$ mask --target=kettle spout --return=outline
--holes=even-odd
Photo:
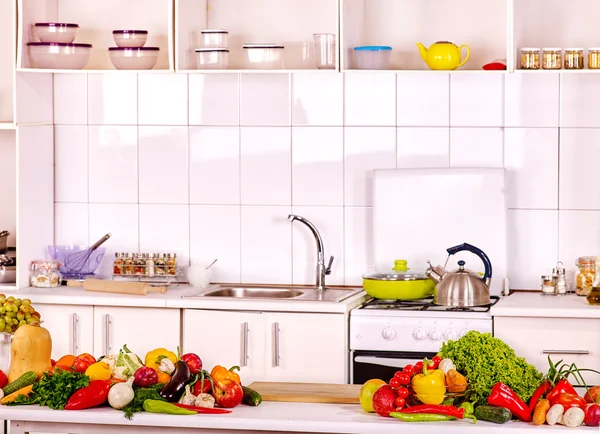
[[[434,267],[430,265],[430,267],[426,270],[425,275],[430,279],[437,285],[443,278],[447,273],[447,271],[443,268],[439,266]]]
[[[418,42],[416,44],[419,50],[421,56],[424,61],[427,61],[427,49],[422,43]]]

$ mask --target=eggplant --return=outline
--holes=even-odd
[[[191,374],[188,365],[183,361],[180,360],[175,363],[175,370],[170,380],[160,391],[160,396],[170,402],[177,402],[183,394],[185,390],[185,385],[189,383],[191,379]]]

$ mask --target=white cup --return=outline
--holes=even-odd
[[[190,266],[187,271],[187,278],[190,285],[194,287],[201,288],[205,288],[209,286],[212,276],[212,268],[207,269],[205,268],[209,265],[205,263],[197,263]]]

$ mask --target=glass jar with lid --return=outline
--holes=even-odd
[[[30,283],[32,287],[45,288],[52,288],[60,286],[62,282],[61,275],[59,269],[61,265],[59,261],[51,260],[32,260],[29,268],[30,272]]]
[[[520,68],[527,70],[535,70],[540,69],[540,48],[521,48],[520,53]]]
[[[564,64],[564,69],[575,70],[579,70],[584,68],[584,48],[566,48],[564,54],[563,62]]]
[[[578,268],[576,275],[576,294],[580,296],[587,296],[593,287],[596,271],[596,256],[582,256],[577,259],[576,264]]]
[[[588,51],[588,68],[591,69],[600,69],[600,48],[589,48]]]
[[[562,69],[562,48],[544,48],[542,51],[542,68],[545,69],[555,70]]]

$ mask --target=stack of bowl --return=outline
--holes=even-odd
[[[229,61],[228,36],[228,30],[209,29],[201,30],[200,47],[195,49],[197,59],[198,69],[227,69]]]
[[[144,46],[148,37],[148,31],[144,30],[113,30],[113,39],[118,47],[109,47],[109,53],[110,59],[115,68],[121,70],[148,70],[153,68],[157,63],[159,52],[159,47],[148,47]]]
[[[53,69],[80,69],[84,68],[88,61],[91,53],[92,45],[84,43],[73,43],[79,28],[77,24],[69,23],[65,23],[43,22],[45,23],[35,23],[34,28],[35,35],[39,38],[40,42],[28,42],[29,53],[33,64],[36,68]]]

